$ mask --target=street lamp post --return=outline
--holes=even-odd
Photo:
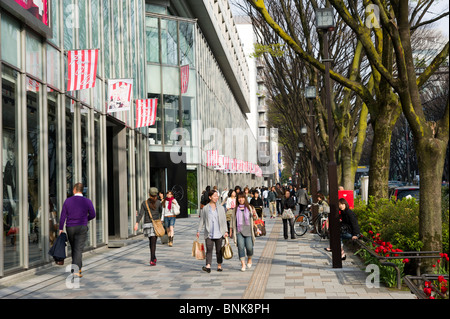
[[[312,216],[314,221],[317,217],[318,213],[318,209],[317,202],[318,202],[317,193],[318,189],[317,184],[317,176],[314,163],[314,153],[315,143],[314,139],[315,133],[315,117],[313,113],[313,100],[316,99],[316,86],[308,86],[305,91],[305,95],[308,101],[310,108],[311,126],[310,130],[311,136],[310,142],[311,160],[311,191],[313,204],[312,207]]]
[[[340,237],[340,227],[338,205],[337,165],[335,161],[334,131],[334,127],[331,106],[331,101],[330,66],[328,36],[328,32],[334,30],[334,14],[332,8],[316,9],[316,28],[323,31],[323,61],[325,65],[324,82],[325,80],[325,98],[328,117],[329,154],[328,174],[330,209],[329,219],[330,229],[330,247],[332,251],[332,260],[333,268],[342,268]]]

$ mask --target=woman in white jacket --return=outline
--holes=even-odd
[[[165,226],[169,239],[168,245],[171,247],[173,246],[174,228],[176,217],[180,212],[180,207],[178,203],[174,197],[172,191],[169,190],[166,195],[166,198],[163,200],[162,205],[163,209],[162,210],[162,219],[164,222]]]

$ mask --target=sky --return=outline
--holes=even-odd
[[[438,1],[435,2],[437,2],[428,12],[428,19],[431,19],[445,12],[449,12],[449,1],[447,0],[442,0]],[[438,23],[433,24],[433,28],[434,27],[441,30],[448,40],[449,36],[449,18],[447,15],[446,17],[441,19]]]

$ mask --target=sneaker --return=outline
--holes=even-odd
[[[252,264],[247,264],[247,268],[250,269],[252,266]]]
[[[246,266],[244,266],[246,265],[242,266],[241,271],[244,272],[246,271]]]

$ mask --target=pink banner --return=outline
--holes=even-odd
[[[216,166],[218,162],[218,158],[219,154],[218,155],[218,150],[210,150],[208,151],[207,152],[207,165],[208,167],[212,166]]]
[[[189,65],[184,65],[186,66],[181,66],[181,93],[183,94],[187,93],[188,88],[189,84],[189,74],[190,70],[189,69]]]
[[[90,88],[95,87],[98,59],[98,50],[96,49],[94,50],[84,50],[68,51],[68,82],[67,91],[73,91],[86,89]]]
[[[155,125],[156,121],[157,111],[157,107],[158,99],[149,99],[145,100],[136,100],[136,128],[146,127],[150,126]]]

